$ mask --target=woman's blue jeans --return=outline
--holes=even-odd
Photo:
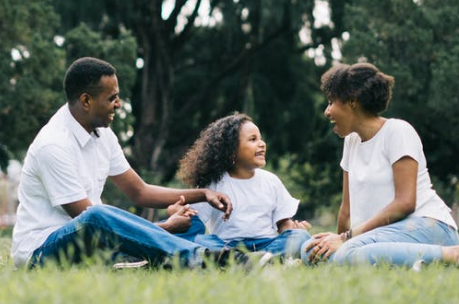
[[[200,262],[200,253],[206,250],[202,246],[171,234],[153,223],[131,213],[109,205],[97,205],[89,208],[50,235],[41,247],[35,250],[30,261],[30,267],[41,265],[48,259],[53,259],[60,263],[64,259],[70,263],[79,262],[86,257],[92,256],[96,250],[108,250],[114,253],[122,253],[136,258],[149,260],[154,265],[158,265],[167,257],[178,255],[182,264],[191,267]]]
[[[330,256],[329,260],[339,264],[367,264],[388,263],[394,265],[404,265],[410,267],[418,260],[422,259],[427,263],[441,261],[442,256],[441,251],[441,246],[450,246],[459,244],[458,237],[456,230],[442,222],[431,218],[423,217],[411,217],[389,225],[377,228],[357,236],[345,242],[335,253]],[[308,260],[310,251],[306,252],[305,249],[312,240],[302,244],[301,253],[302,260],[304,264],[310,264]]]

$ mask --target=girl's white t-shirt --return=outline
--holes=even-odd
[[[388,119],[374,137],[367,141],[363,142],[357,133],[352,133],[345,138],[342,161],[340,165],[344,171],[348,172],[349,178],[350,212],[351,227],[358,225],[374,216],[393,201],[395,195],[392,165],[404,156],[408,156],[415,160],[418,164],[416,203],[415,211],[410,216],[435,218],[457,229],[457,225],[451,215],[451,211],[441,198],[433,190],[420,137],[412,126],[405,121],[398,119]]]
[[[193,204],[192,208],[196,209],[200,218],[206,225],[210,234],[215,234],[225,241],[238,240],[249,238],[271,238],[278,235],[276,223],[280,220],[293,217],[296,213],[298,207],[299,201],[291,196],[279,178],[274,174],[262,169],[256,169],[253,177],[249,179],[239,179],[233,178],[226,172],[218,183],[211,183],[208,188],[228,195],[233,205],[233,210],[231,216],[227,221],[223,221],[222,217],[223,213],[217,209],[213,208],[207,203],[201,203]]]

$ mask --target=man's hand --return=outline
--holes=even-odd
[[[196,215],[198,211],[191,209],[189,205],[184,205],[185,201],[184,197],[182,195],[179,200],[173,205],[170,206],[170,210],[168,207],[168,213],[174,211],[174,212],[165,222],[156,224],[160,227],[171,233],[178,233],[185,232],[191,225],[191,216]]]
[[[230,216],[233,209],[232,204],[228,196],[225,195],[221,193],[210,190],[208,190],[204,193],[206,193],[206,199],[209,204],[213,207],[225,213],[224,214],[222,218],[225,220],[228,220]]]

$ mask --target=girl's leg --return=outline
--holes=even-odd
[[[195,243],[207,248],[212,251],[219,251],[223,249],[228,247],[226,242],[218,237],[217,235],[211,234],[200,234],[196,236],[194,241]]]
[[[166,231],[149,221],[121,209],[107,205],[97,205],[89,208],[81,214],[50,235],[43,245],[34,251],[31,260],[31,267],[42,264],[46,259],[56,259],[61,262],[63,257],[71,262],[80,262],[84,256],[90,256],[98,249],[104,249],[122,252],[131,256],[149,260],[155,264],[159,263],[166,257],[178,254],[184,264],[191,266],[200,261],[198,254],[205,249],[196,244],[170,234]]]
[[[334,255],[332,259],[335,262],[341,264],[360,264],[364,263],[373,264],[380,262],[389,263],[396,265],[405,265],[411,267],[415,261],[421,259],[428,263],[436,261],[440,261],[442,257],[441,246],[449,246],[459,244],[457,234],[455,230],[442,222],[429,218],[421,217],[413,217],[386,226],[380,227],[351,239],[344,243]]]
[[[300,255],[300,249],[302,244],[312,237],[307,230],[299,229],[292,229],[290,230],[286,230],[281,233],[277,237],[269,239],[253,240],[250,243],[244,242],[247,247],[252,251],[265,251],[270,252],[276,255],[281,255],[289,257],[298,258]]]

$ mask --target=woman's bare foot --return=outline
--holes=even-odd
[[[459,245],[455,246],[451,246],[441,247],[442,255],[442,261],[448,263],[454,264],[458,264],[459,262]]]

